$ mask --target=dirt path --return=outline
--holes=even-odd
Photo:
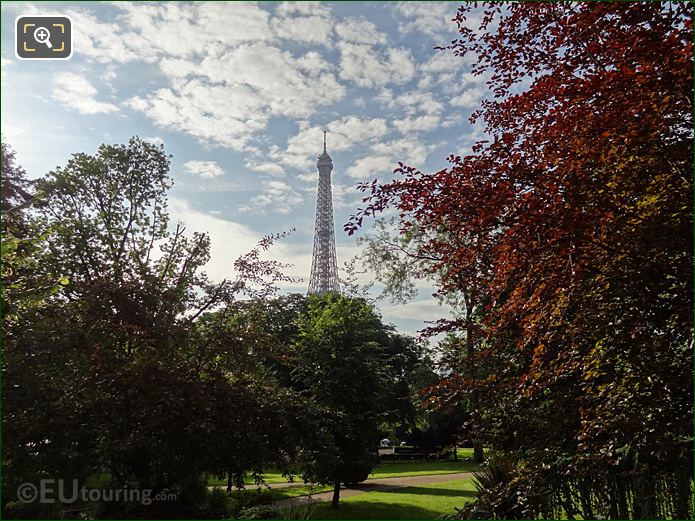
[[[382,478],[370,479],[354,487],[342,489],[340,495],[341,499],[370,492],[377,492],[390,491],[412,486],[439,483],[449,481],[464,479],[472,477],[472,473],[468,472],[446,474],[426,475],[404,477]],[[330,501],[333,495],[333,491],[328,491],[314,494],[310,496],[300,496],[275,502],[276,507],[284,508],[303,506],[315,502]],[[294,484],[277,484],[271,486],[286,485],[292,486]]]

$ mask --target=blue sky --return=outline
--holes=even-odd
[[[445,166],[447,154],[465,152],[482,133],[467,120],[487,91],[483,78],[470,75],[470,61],[433,48],[454,40],[456,4],[443,2],[191,3],[2,2],[2,131],[31,177],[41,176],[77,152],[93,153],[102,142],[122,143],[135,134],[163,144],[173,156],[171,173],[175,183],[169,201],[171,218],[185,222],[189,230],[209,231],[214,249],[207,272],[218,280],[229,275],[234,258],[248,249],[263,235],[294,227],[297,231],[271,254],[294,265],[290,273],[305,280],[282,290],[305,292],[310,271],[317,176],[315,161],[322,148],[322,129],[328,129],[328,150],[333,159],[334,212],[339,266],[359,251],[354,237],[346,237],[341,227],[361,201],[355,187],[361,180],[389,180],[398,160],[432,171]],[[66,14],[73,18],[73,57],[66,61],[20,61],[14,57],[14,22],[17,15]],[[425,284],[414,302],[403,305],[379,304],[384,318],[411,333],[448,312],[430,297],[431,290]]]

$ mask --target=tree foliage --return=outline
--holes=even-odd
[[[477,143],[470,155],[450,155],[451,167],[431,174],[403,164],[396,171],[403,176],[387,184],[365,183],[366,204],[345,227],[353,233],[365,218],[393,205],[399,212],[402,235],[416,225],[429,239],[418,247],[418,256],[438,258],[426,267],[430,273],[445,273],[438,288],[445,292],[465,292],[477,287],[484,296],[484,342],[477,356],[482,366],[473,382],[461,382],[459,387],[478,389],[488,397],[480,421],[495,448],[520,454],[528,460],[524,472],[549,485],[552,496],[568,515],[649,518],[688,515],[692,467],[693,201],[692,197],[693,15],[691,3],[485,3],[480,27],[471,29],[472,3],[461,6],[456,17],[461,35],[448,49],[460,56],[475,56],[474,74],[487,74],[494,99],[486,100],[471,119],[484,121],[489,140]]]
[[[202,473],[231,473],[241,482],[246,472],[260,473],[267,464],[282,465],[296,449],[291,434],[304,426],[304,401],[292,391],[280,389],[265,381],[247,355],[250,338],[244,327],[230,320],[235,305],[241,298],[265,299],[273,294],[276,281],[287,280],[277,262],[263,260],[259,255],[279,237],[265,237],[254,250],[229,264],[230,280],[212,283],[202,270],[209,257],[210,240],[205,233],[186,234],[183,223],[169,228],[166,207],[169,159],[162,149],[134,137],[127,145],[102,145],[96,155],[78,154],[37,183],[36,203],[27,215],[28,230],[46,230],[42,235],[30,238],[39,245],[24,253],[34,282],[61,277],[59,291],[44,293],[40,302],[18,307],[18,298],[26,295],[26,284],[4,294],[13,313],[4,317],[3,398],[3,507],[13,500],[18,483],[50,476],[67,480],[107,472],[113,485],[173,491],[186,498],[186,488]],[[194,515],[180,502],[150,505],[128,515],[161,517]]]
[[[293,281],[283,274],[283,263],[264,260],[261,254],[285,234],[264,237],[254,249],[229,264],[230,278],[212,282],[203,271],[210,254],[210,240],[206,233],[187,233],[184,223],[170,223],[166,206],[170,159],[161,148],[134,137],[125,145],[102,145],[94,155],[77,153],[63,166],[30,184],[3,144],[3,165],[14,169],[7,178],[21,187],[2,199],[13,219],[6,221],[3,236],[3,514],[12,517],[54,517],[63,514],[61,505],[17,502],[17,485],[46,478],[86,481],[101,475],[105,486],[173,493],[178,499],[146,505],[103,501],[91,515],[101,518],[219,517],[227,515],[224,498],[207,490],[206,476],[227,477],[229,487],[243,488],[249,475],[259,484],[270,467],[285,474],[337,485],[364,480],[374,463],[378,427],[384,422],[407,422],[412,414],[407,381],[409,368],[419,363],[421,353],[413,339],[394,334],[365,300],[334,295],[308,298],[301,295],[276,296],[277,283]]]
[[[295,345],[298,361],[292,374],[304,388],[304,392],[325,411],[326,428],[332,444],[317,443],[316,448],[304,447],[305,475],[316,482],[334,484],[333,507],[338,508],[340,484],[363,481],[376,463],[375,447],[378,441],[378,414],[384,410],[388,361],[383,348],[388,338],[381,320],[370,305],[362,300],[329,294],[321,297],[314,297],[309,300],[307,314],[299,319]]]

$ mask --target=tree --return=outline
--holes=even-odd
[[[423,344],[419,339],[410,336],[398,334],[392,326],[384,326],[386,336],[382,342],[382,368],[386,381],[384,389],[384,410],[381,416],[380,434],[379,439],[383,435],[390,438],[392,435],[401,440],[411,439],[413,432],[417,429],[419,420],[418,393],[423,386],[422,382],[433,375],[433,365]]]
[[[266,237],[250,252],[230,264],[231,279],[212,283],[201,270],[209,257],[209,238],[204,234],[186,235],[183,223],[169,231],[166,210],[169,159],[161,148],[133,137],[127,145],[102,145],[96,155],[79,154],[37,183],[43,203],[32,212],[32,229],[49,230],[45,236],[32,237],[40,246],[30,252],[34,278],[50,280],[57,273],[66,278],[61,292],[48,292],[39,305],[25,306],[4,324],[3,391],[3,427],[4,505],[7,510],[19,483],[46,476],[83,479],[95,472],[107,471],[114,485],[177,491],[182,499],[196,477],[206,472],[232,471],[239,476],[282,460],[296,448],[290,432],[303,420],[301,397],[267,383],[248,360],[246,345],[250,337],[236,334],[244,328],[229,326],[234,304],[244,297],[262,300],[272,295],[277,281],[286,280],[279,264],[259,257],[279,236]],[[139,512],[120,510],[107,515],[158,517],[194,514],[191,505],[155,503]],[[8,305],[17,308],[18,293]]]
[[[449,385],[452,379],[458,380],[460,385],[471,387],[480,368],[476,360],[476,346],[479,342],[479,324],[480,306],[486,296],[480,280],[488,268],[488,256],[481,255],[480,261],[466,271],[465,283],[446,287],[442,284],[452,276],[460,281],[464,279],[464,274],[444,263],[441,255],[431,250],[425,251],[423,247],[432,242],[440,243],[444,242],[462,244],[461,238],[451,234],[443,226],[428,231],[409,220],[399,234],[396,220],[376,220],[373,232],[360,237],[359,242],[366,246],[362,254],[363,262],[373,269],[377,279],[384,284],[383,294],[389,296],[395,302],[404,302],[417,296],[414,280],[423,279],[437,285],[438,289],[433,296],[450,306],[455,316],[454,320],[442,320],[422,330],[422,336],[430,337],[442,332],[449,332],[449,341],[465,342],[465,356],[463,361],[456,355],[456,363],[449,357],[443,357],[440,367],[441,372],[450,376],[442,378],[438,385],[434,385],[423,391],[432,403],[450,404],[454,399],[460,399],[455,386]],[[479,434],[473,435],[469,431],[468,439],[474,446],[473,460],[479,464],[483,461],[483,440]],[[475,391],[469,394],[465,408],[477,416],[479,407],[479,394]],[[462,334],[454,336],[451,332],[458,328]],[[440,349],[452,351],[440,345]]]
[[[24,169],[16,163],[15,153],[3,136],[1,145],[2,149],[2,209],[3,237],[10,233],[17,235],[24,230],[24,216],[25,210],[33,200],[32,187],[32,182],[27,179],[27,175]]]
[[[305,476],[319,483],[334,484],[333,508],[338,508],[341,483],[352,483],[365,480],[376,461],[375,450],[378,440],[378,413],[383,410],[383,401],[386,358],[383,352],[385,338],[383,325],[372,307],[364,301],[333,294],[320,297],[310,297],[307,315],[298,321],[299,332],[295,344],[298,361],[293,374],[308,396],[324,410],[327,435],[320,437],[331,442],[322,441],[304,449]]]
[[[43,246],[41,240],[50,232],[36,224],[30,217],[29,213],[32,205],[40,204],[40,196],[35,193],[33,182],[27,179],[27,175],[23,168],[15,163],[15,153],[3,137],[2,142],[2,270],[3,310],[4,324],[11,323],[25,307],[39,306],[46,296],[60,289],[62,283],[67,283],[66,279],[52,274],[48,278],[37,276],[36,254]]]
[[[367,205],[345,227],[353,233],[365,217],[391,206],[399,210],[401,234],[415,225],[429,233],[429,240],[418,248],[418,255],[440,257],[428,270],[447,273],[439,287],[446,291],[461,291],[478,282],[490,299],[484,310],[484,343],[479,355],[486,365],[476,385],[496,407],[484,410],[481,419],[493,446],[525,457],[523,474],[569,516],[627,518],[688,517],[690,501],[689,482],[692,478],[692,373],[692,354],[693,314],[692,122],[693,90],[692,3],[486,3],[478,30],[469,27],[473,5],[462,5],[456,17],[461,37],[448,48],[457,55],[475,56],[474,74],[490,74],[488,84],[496,98],[484,101],[472,120],[483,119],[490,140],[476,144],[471,155],[450,155],[451,168],[430,174],[402,164],[397,170],[403,177],[387,184],[364,184]],[[442,229],[457,241],[436,241]],[[482,273],[478,267],[485,258],[490,270]]]

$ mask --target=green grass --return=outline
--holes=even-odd
[[[473,448],[458,448],[456,452],[459,459],[472,458],[473,456]]]
[[[258,505],[268,505],[280,500],[322,492],[333,489],[331,486],[319,486],[305,485],[293,487],[286,487],[274,489],[269,489],[264,487],[258,488],[254,485],[248,488],[240,490],[234,489],[231,494],[227,496],[227,503],[228,511],[235,516],[241,509],[252,507]]]
[[[369,478],[382,478],[445,474],[461,472],[470,472],[479,469],[479,465],[475,464],[470,461],[453,461],[446,460],[442,461],[394,461],[384,462],[373,470]]]
[[[242,505],[255,504],[267,504],[272,502],[294,497],[325,492],[334,488],[330,485],[303,485],[299,486],[270,489],[263,487],[258,489],[254,484],[243,490],[238,490],[234,489],[230,497]]]
[[[287,483],[289,480],[280,473],[274,470],[270,470],[262,476],[267,484],[281,483]],[[219,478],[211,476],[208,480],[208,486],[218,486],[227,488],[227,478]],[[246,486],[254,486],[255,483],[252,477],[248,477],[245,481]],[[302,480],[296,477],[294,481],[300,481]]]
[[[405,477],[410,476],[444,474],[462,472],[471,472],[479,469],[479,465],[472,462],[473,448],[459,448],[456,453],[460,461],[448,460],[420,461],[397,460],[393,461],[384,461],[380,466],[376,467],[370,477],[372,478]]]
[[[444,474],[476,471],[480,467],[471,461],[473,448],[461,448],[456,452],[460,461],[446,460],[420,461],[401,460],[391,461],[385,461],[373,470],[370,478],[406,477],[411,476]],[[271,485],[275,483],[285,483],[289,480],[276,471],[270,470],[264,476],[265,482]],[[207,481],[210,486],[216,486],[226,487],[226,479],[220,479],[212,477]],[[254,481],[250,478],[246,480],[247,486],[254,486]],[[294,481],[301,481],[297,477]]]
[[[312,515],[313,519],[435,519],[443,515],[455,513],[455,508],[461,508],[466,503],[475,499],[475,488],[471,479],[466,479],[404,488],[388,492],[371,492],[347,498],[340,499],[340,510],[332,510],[329,503],[322,503],[317,505]]]

